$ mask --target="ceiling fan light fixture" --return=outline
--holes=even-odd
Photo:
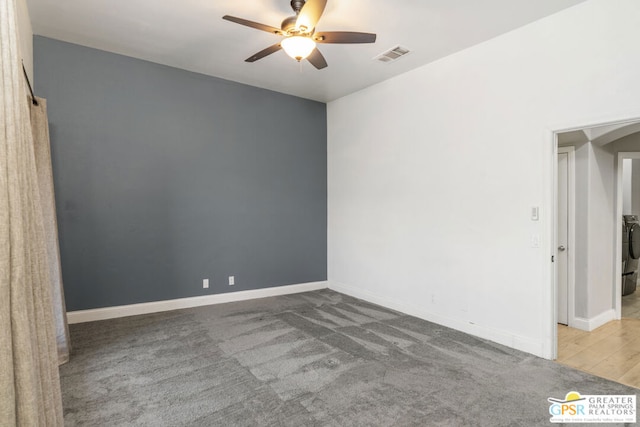
[[[376,42],[376,34],[347,31],[331,31],[319,33],[315,33],[315,28],[323,14],[328,0],[289,0],[295,15],[284,19],[279,28],[228,15],[222,16],[225,20],[283,37],[279,42],[262,50],[247,58],[245,62],[253,63],[284,48],[286,54],[299,62],[305,59],[318,70],[322,70],[328,66],[327,62],[320,50],[316,48],[316,43],[331,44],[351,44],[372,43]]]
[[[312,53],[316,46],[316,44],[310,37],[298,36],[292,36],[282,40],[281,45],[287,55],[294,59],[298,61],[305,59]]]

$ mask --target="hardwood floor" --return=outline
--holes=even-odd
[[[640,389],[640,290],[633,294],[623,297],[622,304],[622,319],[610,322],[591,332],[583,331],[558,324],[558,355],[557,362],[605,378]]]
[[[637,291],[629,295],[622,297],[622,318],[631,318],[640,319],[640,287]]]

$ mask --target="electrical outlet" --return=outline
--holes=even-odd
[[[235,277],[233,276],[229,276],[228,280],[229,286],[231,286],[235,285]]]
[[[203,283],[202,284],[204,289],[210,288],[209,287],[209,279],[203,279]]]
[[[531,239],[531,247],[534,248],[539,248],[540,246],[540,236],[537,234],[532,234]]]

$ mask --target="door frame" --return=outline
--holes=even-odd
[[[568,132],[593,128],[601,126],[635,124],[640,122],[640,117],[634,114],[625,117],[611,118],[580,123],[575,122],[568,124],[553,126],[547,128],[548,141],[550,166],[547,170],[551,179],[546,181],[549,189],[546,193],[546,201],[551,208],[546,216],[548,223],[547,231],[551,245],[546,247],[548,260],[555,255],[557,247],[557,169],[558,139],[558,134]],[[544,343],[542,353],[552,360],[557,359],[558,351],[557,320],[557,296],[556,263],[552,261],[548,270],[550,286],[545,289],[545,298],[549,303],[549,323],[545,323],[543,329],[547,331],[545,335],[549,340]],[[615,221],[620,221],[619,228],[615,231],[616,247],[614,277],[615,283],[612,291],[616,293],[614,300],[616,319],[620,319],[621,313],[621,277],[618,279],[618,272],[621,276],[621,237],[618,231],[622,228],[621,219]],[[614,197],[620,202],[615,204],[621,218],[622,202],[622,195],[617,180]],[[618,179],[622,179],[620,168]]]
[[[616,218],[615,251],[615,267],[614,306],[616,314],[616,319],[621,319],[622,315],[621,305],[622,295],[622,268],[621,264],[622,260],[622,237],[620,231],[622,228],[623,202],[623,159],[640,159],[640,152],[619,152],[617,156],[616,173],[616,185],[615,192],[616,196],[615,211]]]
[[[567,301],[568,307],[567,318],[569,327],[575,327],[576,323],[575,310],[575,254],[576,250],[575,235],[575,221],[576,217],[575,206],[576,189],[575,174],[575,146],[566,146],[564,147],[557,147],[556,160],[556,178],[555,180],[557,188],[557,154],[563,153],[567,153],[567,183],[568,187],[567,192],[567,215],[568,219],[567,230],[568,235],[567,238],[568,249],[567,260]],[[556,204],[555,211],[557,216],[558,195],[556,192]],[[556,247],[557,249],[557,224],[556,226]],[[556,306],[556,325],[557,323],[557,304]],[[555,287],[557,293],[557,283]],[[556,269],[554,264],[554,271]]]

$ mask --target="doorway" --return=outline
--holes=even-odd
[[[617,159],[618,168],[617,175],[617,188],[621,189],[616,193],[616,210],[617,226],[619,230],[624,228],[629,233],[629,224],[622,218],[634,215],[640,218],[640,172],[640,152],[619,152]],[[627,265],[635,255],[629,249],[629,234],[624,239],[623,233],[618,233],[616,244],[619,253],[616,259],[620,261],[616,264],[619,270],[616,274],[617,279],[620,283],[615,284],[618,291],[616,302],[616,310],[620,313],[620,317],[640,319],[640,291],[629,292],[629,276],[631,269],[625,265],[625,257]],[[624,250],[626,245],[626,254],[623,254]],[[632,273],[630,277],[636,277]]]
[[[624,122],[556,132],[554,143],[554,188],[553,245],[551,254],[554,258],[553,267],[553,293],[554,303],[553,326],[559,322],[587,332],[621,317],[621,276],[622,178],[622,162],[624,158],[640,158],[640,120]]]
[[[635,338],[640,336],[640,319],[622,319],[622,263],[623,163],[628,158],[638,159],[638,169],[640,173],[640,120],[610,125],[580,129],[556,133],[554,180],[553,250],[554,312],[555,359],[560,363],[632,386],[640,387],[640,342],[634,343]],[[573,242],[569,237],[572,221],[576,227]],[[569,172],[570,156],[574,159],[573,171]],[[636,191],[640,199],[640,175]],[[586,182],[580,182],[585,171],[588,175]],[[574,176],[573,190],[569,181]],[[571,193],[575,198],[570,202]]]

